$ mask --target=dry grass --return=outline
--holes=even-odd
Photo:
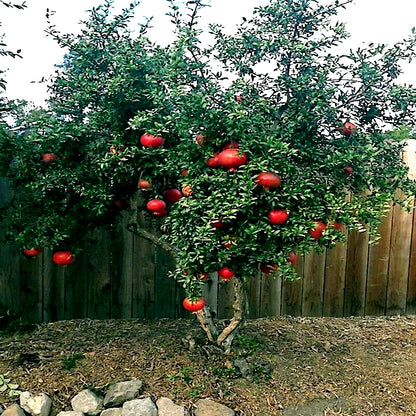
[[[104,391],[110,383],[139,377],[145,384],[143,395],[155,397],[166,396],[178,403],[191,408],[196,399],[208,397],[221,402],[235,410],[238,415],[281,415],[285,416],[348,415],[416,415],[416,317],[366,318],[300,318],[282,317],[249,321],[236,342],[233,355],[225,356],[214,347],[207,344],[196,322],[189,320],[167,320],[149,321],[137,320],[103,321],[81,320],[59,322],[40,326],[30,334],[15,336],[0,336],[0,374],[9,371],[13,381],[20,384],[20,388],[37,393],[46,392],[53,398],[54,412],[69,410],[70,399],[83,388],[93,388]],[[250,379],[243,378],[233,364],[236,358],[245,358],[253,365],[254,373]],[[190,351],[181,340],[189,334],[196,340],[196,347]],[[7,404],[11,400],[0,394],[0,403]]]

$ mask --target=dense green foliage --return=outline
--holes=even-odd
[[[200,0],[187,2],[187,17],[183,19],[180,9],[170,0],[170,15],[174,24],[176,40],[166,47],[156,46],[147,37],[147,25],[143,25],[137,38],[127,29],[136,4],[117,16],[110,15],[111,1],[92,11],[80,35],[61,35],[51,27],[49,32],[69,51],[52,84],[48,110],[29,113],[24,118],[25,134],[18,135],[3,130],[0,144],[1,168],[16,190],[16,197],[3,211],[8,219],[10,237],[23,247],[48,246],[76,251],[78,239],[95,226],[110,225],[121,209],[128,208],[130,199],[137,196],[137,180],[145,179],[152,183],[152,189],[140,193],[143,201],[162,197],[167,189],[189,186],[193,193],[168,206],[168,216],[158,219],[162,232],[158,238],[173,247],[177,263],[176,277],[184,280],[188,292],[193,298],[200,295],[200,273],[217,271],[225,266],[235,271],[237,277],[244,279],[257,273],[260,265],[277,265],[286,278],[294,275],[288,257],[291,252],[305,253],[316,247],[329,246],[344,239],[344,233],[332,225],[335,221],[351,229],[362,229],[365,223],[375,232],[383,214],[400,187],[404,196],[401,202],[416,191],[414,182],[407,179],[407,169],[401,159],[404,144],[415,121],[416,93],[414,88],[397,84],[401,62],[415,57],[416,34],[393,46],[373,45],[339,56],[332,49],[348,37],[343,24],[334,22],[334,17],[350,0],[323,6],[313,0],[271,1],[266,7],[260,7],[230,36],[218,25],[210,25],[211,45],[202,45],[198,18],[204,3]],[[230,142],[237,142],[248,161],[235,169],[208,166],[206,162]],[[273,172],[282,179],[279,187],[268,189],[255,183],[260,172]],[[143,147],[139,140],[143,133],[162,135],[165,145],[157,148]],[[270,210],[285,210],[290,217],[282,224],[271,224],[268,217]],[[313,238],[309,233],[317,221],[327,224],[321,238]],[[351,134],[343,131],[345,122],[353,123],[357,129]],[[53,153],[57,157],[48,163],[41,159],[44,153]],[[383,133],[386,123],[395,133]],[[225,224],[219,228],[214,226],[219,220]]]

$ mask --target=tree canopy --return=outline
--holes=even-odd
[[[3,210],[10,238],[23,247],[50,246],[57,250],[77,251],[77,242],[88,230],[111,224],[120,211],[142,209],[158,221],[162,232],[152,237],[132,219],[129,229],[169,249],[175,257],[177,268],[173,275],[183,283],[191,302],[198,299],[207,273],[219,272],[223,281],[234,277],[235,287],[243,293],[245,279],[260,272],[280,274],[293,279],[292,256],[344,241],[343,226],[349,230],[369,228],[376,239],[378,226],[392,199],[406,206],[406,199],[416,193],[415,183],[409,179],[401,155],[415,121],[416,88],[398,83],[402,63],[415,58],[416,32],[394,46],[372,44],[340,55],[333,49],[348,37],[344,23],[335,22],[335,15],[352,1],[346,0],[324,5],[314,0],[271,1],[265,6],[255,8],[252,16],[244,19],[232,35],[217,24],[209,25],[210,44],[203,44],[199,17],[206,5],[202,0],[188,1],[184,10],[168,0],[176,40],[164,48],[148,38],[148,21],[136,35],[128,27],[137,5],[133,4],[118,15],[111,15],[111,0],[91,11],[79,34],[62,35],[51,25],[48,33],[69,50],[51,85],[47,110],[32,112],[23,118],[24,132],[20,136],[3,130],[0,143],[1,173],[9,178],[15,190],[15,197]],[[241,304],[235,307],[236,314],[243,315]]]

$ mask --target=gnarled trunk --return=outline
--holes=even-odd
[[[245,287],[245,283],[240,279],[234,277],[233,282],[234,295],[233,308],[233,316],[229,324],[219,333],[211,316],[209,308],[207,305],[203,310],[197,312],[197,318],[210,341],[215,343],[225,351],[225,353],[230,353],[233,340],[238,331],[239,327],[243,324],[246,316],[247,308],[247,300]]]

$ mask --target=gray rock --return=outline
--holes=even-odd
[[[52,402],[48,395],[44,393],[39,394],[35,395],[27,391],[20,393],[20,405],[25,411],[33,416],[48,416],[51,410]]]
[[[84,414],[82,412],[78,411],[61,411],[55,416],[84,416]]]
[[[194,411],[194,416],[234,416],[235,412],[231,409],[221,404],[215,402],[209,399],[201,399],[196,402],[196,408]]]
[[[104,398],[103,403],[105,407],[113,407],[118,406],[122,404],[127,401],[134,399],[138,396],[142,387],[142,381],[138,380],[132,380],[130,381],[120,382],[113,385],[107,392]]]
[[[103,409],[103,399],[99,397],[91,391],[86,389],[77,394],[71,401],[71,405],[74,411],[78,411],[86,414],[91,416],[95,416],[99,414]]]
[[[121,416],[122,410],[122,408],[111,408],[103,411],[100,416]]]
[[[189,414],[187,410],[182,406],[176,405],[171,399],[162,397],[158,399],[156,403],[158,410],[158,416],[188,416]]]
[[[158,416],[158,412],[156,406],[150,398],[145,398],[143,399],[137,399],[126,402],[123,404],[121,416]]]
[[[1,414],[1,416],[25,416],[25,414],[22,408],[17,404],[13,404],[5,409]]]
[[[234,366],[239,369],[240,373],[241,373],[242,377],[246,378],[250,376],[252,371],[249,364],[247,360],[243,358],[244,359],[238,359],[234,361]]]

